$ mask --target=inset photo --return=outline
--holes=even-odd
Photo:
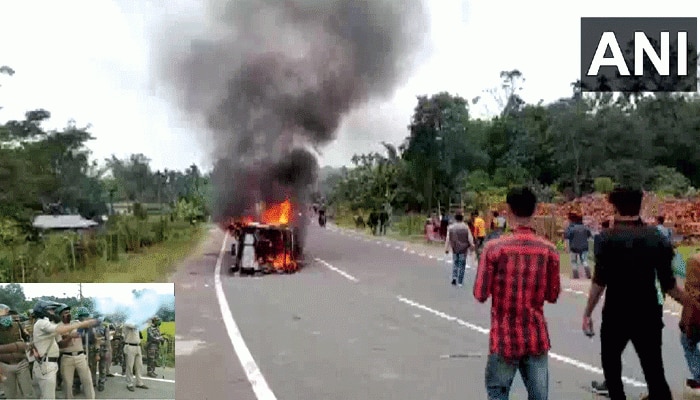
[[[22,284],[0,284],[0,399],[49,399],[64,398],[87,399],[175,399],[175,303],[174,284],[170,283],[99,283],[42,283]]]

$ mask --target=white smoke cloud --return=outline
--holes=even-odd
[[[139,292],[130,294],[130,298],[112,298],[94,297],[95,310],[104,315],[108,315],[116,313],[123,313],[127,316],[126,323],[134,324],[142,329],[149,325],[149,319],[156,315],[160,308],[165,305],[174,307],[174,303],[164,299],[164,296],[150,289],[146,289]]]

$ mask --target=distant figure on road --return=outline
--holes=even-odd
[[[462,288],[466,266],[466,260],[469,249],[474,247],[474,241],[468,226],[464,222],[464,216],[458,212],[455,216],[456,223],[450,226],[447,232],[445,246],[445,255],[452,251],[453,255],[453,260],[452,285],[458,285]]]
[[[610,193],[608,198],[616,210],[613,227],[601,233],[601,239],[588,301],[583,317],[582,327],[585,332],[593,330],[592,313],[606,288],[607,292],[603,310],[600,334],[602,367],[610,398],[614,400],[626,399],[622,378],[622,353],[631,339],[640,361],[649,391],[649,398],[659,400],[672,400],[672,395],[664,373],[662,354],[663,307],[659,303],[655,282],[658,277],[662,290],[685,306],[692,301],[676,283],[672,269],[673,249],[671,243],[663,237],[655,227],[645,225],[639,216],[643,197],[642,190],[619,188]]]
[[[672,241],[673,235],[673,233],[671,229],[666,227],[664,224],[665,224],[665,217],[663,216],[657,216],[656,221],[657,219],[657,228],[662,235],[662,236],[666,238],[670,241]]]
[[[389,218],[389,217],[388,213],[384,210],[382,210],[379,214],[379,234],[382,235],[386,235],[386,230]]]
[[[493,218],[491,222],[491,231],[499,234],[498,237],[505,232],[507,227],[507,222],[505,217],[501,216],[497,210],[492,212]]]
[[[442,240],[446,240],[448,228],[449,226],[449,217],[446,213],[444,209],[441,212],[440,227],[439,231],[440,233],[440,237]]]
[[[545,301],[555,304],[561,291],[559,254],[552,243],[536,234],[531,221],[536,208],[536,196],[529,188],[522,187],[510,189],[506,200],[512,216],[512,234],[490,241],[485,245],[478,267],[473,292],[476,299],[483,304],[492,296],[490,340],[485,382],[489,400],[508,400],[514,374],[519,371],[526,386],[529,400],[547,400],[549,388],[548,352],[551,346],[543,309]]]
[[[481,252],[485,240],[486,234],[486,224],[483,218],[480,217],[479,212],[475,210],[471,215],[475,231],[475,243],[478,256]]]
[[[566,246],[570,254],[572,273],[572,279],[579,279],[579,267],[583,267],[586,278],[591,279],[591,271],[588,262],[589,240],[592,235],[590,229],[583,224],[583,219],[582,215],[575,213],[569,213],[569,219],[570,223],[564,234]]]
[[[325,227],[326,223],[326,212],[325,207],[323,207],[318,210],[318,218],[319,226],[324,227]]]
[[[372,233],[372,235],[376,235],[376,231],[379,224],[379,216],[377,212],[373,210],[373,211],[370,212],[368,219],[368,224],[367,224],[370,229]]]

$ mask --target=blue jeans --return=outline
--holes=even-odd
[[[518,369],[528,392],[528,400],[548,400],[548,353],[542,355],[532,356],[526,356],[514,361],[509,361],[497,354],[490,354],[487,362],[485,380],[488,400],[508,400],[513,380]]]
[[[458,284],[463,284],[464,277],[465,273],[466,263],[466,253],[459,253],[457,254],[453,254],[453,264],[452,279],[457,281]]]
[[[574,251],[570,252],[570,258],[572,266],[575,265],[579,265],[588,266],[588,253],[587,251],[579,252],[572,252]]]
[[[700,352],[698,349],[698,338],[688,338],[684,332],[681,332],[681,343],[689,369],[692,375],[692,377],[696,382],[700,382]]]

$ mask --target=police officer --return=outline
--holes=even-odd
[[[67,334],[77,328],[85,328],[95,324],[96,320],[87,320],[75,325],[58,325],[61,320],[56,311],[62,304],[53,301],[39,300],[35,305],[33,311],[36,321],[33,327],[31,350],[34,361],[33,370],[33,378],[39,389],[39,399],[56,399],[56,378],[59,367],[58,365],[59,347],[56,339],[57,335]]]
[[[127,389],[133,392],[135,387],[143,389],[148,389],[148,387],[144,385],[141,379],[141,372],[143,367],[142,362],[142,354],[140,342],[141,340],[141,334],[138,329],[134,324],[126,323],[124,326],[124,340],[125,344],[124,353],[126,361],[126,369]]]
[[[84,347],[87,354],[87,360],[91,378],[91,383],[90,388],[84,388],[87,393],[92,392],[94,397],[94,389],[97,385],[98,380],[97,375],[97,363],[99,359],[99,352],[100,340],[94,327],[88,327],[90,328],[85,328],[79,331],[81,334]],[[90,315],[89,310],[85,307],[78,307],[76,316],[80,322],[87,320]]]
[[[165,341],[159,329],[161,322],[160,317],[154,316],[151,321],[152,322],[151,326],[147,330],[147,367],[148,371],[147,376],[156,378],[158,376],[155,372],[156,362],[159,358],[160,353],[159,351],[160,345]]]
[[[72,399],[74,394],[71,385],[74,381],[74,377],[76,372],[85,391],[86,398],[91,399],[95,398],[92,379],[83,345],[82,339],[76,328],[77,324],[71,320],[71,308],[64,305],[57,309],[62,321],[58,326],[67,326],[75,329],[67,334],[62,335],[62,340],[58,342],[61,354],[60,359],[60,369],[64,384],[64,393],[66,399]]]
[[[20,398],[34,398],[34,391],[32,385],[30,369],[26,353],[27,343],[30,339],[29,335],[22,327],[19,321],[14,318],[9,307],[4,304],[0,304],[0,370],[5,379],[5,393],[6,397],[11,399]]]

